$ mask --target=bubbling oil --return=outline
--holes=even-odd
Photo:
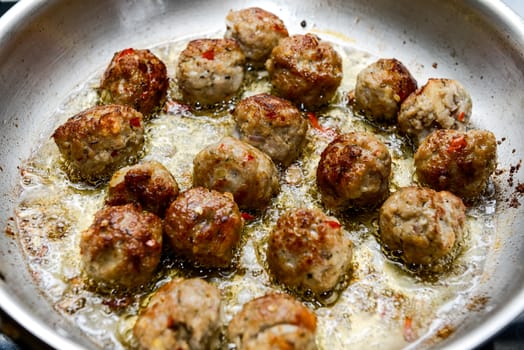
[[[59,150],[48,136],[42,139],[30,158],[22,166],[20,186],[21,194],[16,212],[20,242],[35,280],[48,300],[68,319],[79,327],[102,348],[124,349],[137,347],[131,331],[138,313],[147,303],[152,292],[175,276],[200,276],[215,284],[222,291],[224,306],[224,326],[249,300],[272,291],[288,291],[273,281],[265,264],[267,237],[280,215],[289,209],[303,207],[322,207],[315,181],[316,168],[322,151],[338,132],[371,131],[387,145],[393,160],[392,191],[413,184],[413,153],[407,140],[397,134],[395,128],[373,124],[354,114],[348,106],[347,95],[354,85],[357,73],[376,58],[334,38],[330,38],[343,59],[344,78],[334,102],[316,114],[322,130],[310,127],[301,157],[286,169],[280,169],[281,192],[275,197],[268,208],[246,223],[235,269],[220,271],[192,269],[165,250],[162,266],[154,280],[137,293],[100,292],[92,288],[82,275],[79,248],[80,233],[90,225],[96,211],[103,207],[106,187],[71,182],[60,166]],[[337,215],[346,235],[353,245],[353,267],[341,288],[322,303],[297,294],[318,316],[317,343],[320,349],[366,348],[393,349],[425,347],[439,341],[439,329],[454,329],[465,315],[466,306],[475,295],[476,286],[480,283],[486,252],[490,247],[494,230],[493,218],[496,202],[491,196],[468,208],[468,235],[450,270],[432,279],[423,278],[384,256],[377,238],[377,212]],[[237,101],[230,101],[214,111],[198,110],[192,111],[171,101],[180,95],[172,81],[168,106],[146,124],[147,147],[142,160],[158,160],[172,172],[182,190],[192,187],[192,160],[201,149],[227,135],[236,135],[235,125],[230,112]],[[65,100],[54,119],[57,126],[73,115],[96,104],[98,99],[96,90],[103,68],[99,73]],[[170,77],[174,75],[178,55],[187,43],[187,39],[150,48],[166,63]],[[271,90],[266,72],[250,70],[241,98]]]

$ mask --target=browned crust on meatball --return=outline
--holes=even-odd
[[[66,164],[67,171],[74,181],[78,178],[88,181],[108,178],[114,170],[137,161],[138,155],[144,144],[144,135],[143,114],[129,107],[120,105],[106,105],[93,107],[79,113],[69,119],[55,130],[52,136]]]
[[[100,89],[100,99],[103,104],[122,104],[132,107],[146,116],[150,116],[156,111],[161,108],[166,96],[169,85],[169,81],[165,64],[155,55],[149,50],[140,50],[129,48],[115,53],[101,80]]]
[[[448,190],[465,199],[473,199],[479,196],[485,188],[490,177],[496,168],[497,150],[497,143],[494,134],[488,131],[480,130],[472,130],[465,132],[444,129],[435,131],[422,142],[414,156],[415,167],[418,180],[422,183],[436,190]]]
[[[322,153],[317,170],[316,177],[317,185],[323,201],[325,205],[331,208],[343,210],[351,208],[356,209],[377,206],[387,197],[389,190],[389,182],[391,171],[391,157],[387,148],[380,140],[370,133],[353,132],[346,134],[342,134],[330,143]]]
[[[240,131],[241,140],[250,144],[261,150],[270,156],[272,160],[281,164],[287,166],[298,157],[305,143],[308,124],[306,120],[295,106],[288,101],[266,93],[262,93],[244,99],[240,101],[233,112],[233,116]]]
[[[330,43],[322,42],[314,33],[304,35],[294,35],[280,40],[279,44],[274,48],[266,64],[266,68],[269,73],[271,82],[278,95],[295,103],[303,105],[307,108],[315,108],[328,103],[332,100],[342,79],[342,60]]]
[[[165,220],[165,234],[169,238],[176,255],[182,256],[200,266],[211,267],[226,267],[231,265],[243,226],[243,220],[240,212],[230,193],[224,193],[200,187],[195,187],[180,194],[167,210]]]
[[[308,349],[314,348],[314,335],[316,331],[316,318],[315,314],[299,302],[288,295],[272,293],[255,299],[245,304],[240,312],[233,317],[227,329],[227,336],[230,341],[234,342],[239,349],[245,349],[252,348],[249,343],[257,342],[257,338],[261,338],[261,334],[270,332],[276,327],[284,325],[295,326],[307,334],[309,340]],[[268,338],[272,340],[272,344],[256,344],[265,349],[298,349],[298,347],[293,347],[293,343],[290,343],[291,339],[286,342],[286,336],[284,332],[279,338],[278,334]],[[278,341],[278,338],[285,341]],[[269,345],[277,346],[274,348]]]
[[[101,286],[130,288],[137,287],[150,281],[156,268],[160,261],[162,242],[162,221],[154,214],[144,211],[132,204],[120,206],[111,206],[105,207],[96,213],[94,220],[90,227],[81,233],[80,246],[80,252],[83,264],[84,270],[90,278],[101,284]]]

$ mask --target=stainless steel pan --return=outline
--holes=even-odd
[[[524,182],[524,173],[517,170],[524,148],[524,23],[502,3],[492,0],[427,0],[423,1],[401,0],[326,0],[252,1],[228,0],[224,1],[184,0],[94,0],[90,1],[42,0],[23,0],[0,19],[0,221],[5,229],[0,235],[0,306],[15,319],[52,346],[61,349],[78,349],[95,347],[75,326],[65,321],[41,295],[33,283],[18,246],[12,220],[20,162],[29,156],[32,148],[41,137],[48,137],[56,126],[49,118],[69,93],[106,65],[113,52],[125,46],[147,47],[188,35],[223,30],[224,17],[229,9],[256,5],[274,12],[284,19],[291,32],[297,32],[303,19],[308,25],[341,33],[353,40],[355,46],[379,56],[398,58],[410,67],[421,82],[434,75],[457,78],[467,86],[474,100],[474,119],[477,126],[491,130],[503,141],[499,147],[499,169],[504,170],[497,180],[501,199],[524,199],[514,192],[516,183]],[[435,347],[466,349],[479,344],[507,324],[524,310],[524,207],[501,200],[497,208],[495,245],[487,256],[481,285],[476,293],[488,297],[482,308],[470,312],[461,327]],[[438,64],[438,70],[431,66],[434,62]],[[512,178],[513,187],[507,182]]]

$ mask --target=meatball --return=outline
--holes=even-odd
[[[328,216],[318,209],[298,209],[284,213],[278,220],[276,225],[270,234],[267,252],[267,262],[269,268],[278,281],[291,288],[295,288],[301,291],[310,291],[317,295],[332,290],[347,272],[350,266],[352,254],[352,247],[350,241],[345,237],[340,224],[336,218]]]
[[[166,97],[169,81],[165,64],[149,50],[137,50],[130,48],[115,53],[101,80],[100,89],[100,99],[103,104],[120,104],[132,107],[146,116],[153,114],[156,110],[160,109]]]
[[[354,132],[340,135],[329,144],[322,153],[317,169],[316,180],[319,192],[325,205],[334,209],[358,209],[362,207],[371,207],[381,203],[387,196],[389,189],[389,180],[391,172],[391,157],[387,148],[379,139],[370,133]]]
[[[164,349],[189,349],[193,350],[217,348],[217,337],[220,320],[221,308],[221,300],[220,291],[214,286],[201,279],[196,278],[184,280],[180,279],[173,280],[162,286],[153,296],[148,305],[140,314],[132,331],[139,344],[139,348],[143,350]]]
[[[204,106],[208,106],[228,100],[236,95],[242,84],[244,76],[244,72],[245,56],[236,41],[231,39],[197,39],[189,42],[187,46],[182,52],[179,57],[177,71],[176,75],[178,84],[184,99],[189,103],[198,104]]]
[[[255,299],[245,304],[239,313],[234,316],[227,328],[227,338],[235,345],[238,350],[277,350],[304,349],[311,350],[316,349],[315,337],[316,327],[316,315],[305,306],[288,295],[275,293],[266,295]]]
[[[330,44],[322,41],[316,36],[312,34],[296,35],[282,39],[273,50],[266,64],[272,85],[278,95],[306,108],[311,109],[329,103],[333,98],[342,79],[342,59]]]
[[[143,115],[139,112],[130,107],[119,105],[105,105],[91,108],[77,114],[56,129],[52,136],[66,164],[67,170],[73,179],[82,179],[88,181],[95,181],[108,178],[116,169],[126,165],[135,163],[144,144],[144,136]]]
[[[266,60],[269,56],[272,50],[278,43],[281,38],[288,37],[288,32],[282,20],[272,13],[257,7],[252,7],[236,11],[230,11],[226,18],[227,30],[225,34],[225,38],[235,39],[239,44],[248,61],[256,66],[263,66]]]
[[[494,134],[488,131],[480,130],[472,130],[465,132],[453,130],[441,129],[433,132],[421,143],[414,157],[416,172],[419,182],[436,190],[447,190],[465,199],[472,199],[479,196],[486,186],[489,178],[496,168],[497,144]]]
[[[243,220],[240,212],[230,193],[222,193],[200,187],[195,187],[184,192],[171,204],[166,213],[164,228],[166,236],[177,254],[193,262],[199,266],[210,267],[226,267],[231,265],[235,250],[238,245],[243,227]]]
[[[154,214],[144,211],[138,206],[130,204],[119,206],[107,206],[96,213],[94,220],[90,227],[81,233],[80,244],[80,252],[84,270],[89,277],[97,282],[102,286],[113,287],[133,288],[149,282],[160,261],[162,246],[162,221]]]
[[[128,203],[138,203],[142,205],[144,209],[152,212],[161,217],[163,217],[166,210],[174,199],[178,196],[179,190],[178,184],[172,174],[161,163],[154,161],[143,162],[143,163],[123,168],[114,173],[109,183],[108,192],[106,200],[106,204],[111,205],[120,205]]]
[[[380,208],[379,217],[379,226],[381,243],[387,250],[399,255],[403,262],[410,264],[419,264],[428,265],[434,263],[439,259],[452,253],[455,246],[463,237],[465,229],[465,207],[461,199],[446,191],[437,192],[429,188],[407,187],[399,190],[389,197]]]
[[[401,62],[393,58],[394,59],[381,59],[371,64],[361,71],[357,76],[356,86],[354,91],[355,105],[355,109],[362,113],[369,119],[388,122],[395,121],[402,102],[413,92],[417,89],[417,83],[408,70]]]
[[[427,83],[406,98],[402,104],[398,116],[398,122],[399,130],[411,138],[414,144],[418,146],[426,136],[436,129],[451,129],[464,130],[467,123],[470,117],[472,108],[472,103],[470,95],[460,83],[455,80],[447,79],[429,79]]]
[[[308,126],[307,122],[298,109],[288,101],[265,93],[243,99],[238,104],[233,112],[233,116],[240,131],[240,139],[258,148],[270,156],[274,162],[287,166],[297,158],[303,147]]]
[[[193,186],[202,186],[222,192],[231,192],[240,208],[255,209],[263,208],[268,205],[273,196],[279,192],[278,172],[272,160],[263,152],[248,144],[231,137],[224,137],[220,141],[205,148],[196,155],[193,161]]]

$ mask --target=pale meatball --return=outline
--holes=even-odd
[[[103,104],[120,104],[132,107],[146,116],[150,116],[161,108],[166,97],[169,81],[165,64],[149,50],[137,50],[132,48],[128,48],[115,53],[101,80],[100,89],[100,99]]]
[[[376,206],[386,198],[389,192],[389,182],[391,171],[391,156],[386,146],[376,137],[369,133],[354,132],[343,134],[334,139],[323,151],[317,168],[316,181],[323,203],[330,208],[342,210],[347,209],[357,209]]]
[[[393,58],[391,59],[381,59],[371,64],[361,71],[357,76],[356,86],[354,92],[354,105],[355,109],[366,117],[372,120],[383,121],[387,122],[396,121],[398,112],[401,104],[409,95],[417,89],[417,83],[406,67],[401,62]]]
[[[240,350],[313,350],[317,348],[315,343],[316,321],[315,314],[298,301],[285,294],[269,294],[250,301],[244,305],[241,311],[233,317],[227,329],[227,338]]]
[[[306,108],[311,109],[327,104],[333,99],[342,79],[342,59],[330,43],[324,42],[314,34],[294,35],[280,40],[279,44],[274,48],[266,64],[273,87],[278,95]]]
[[[157,290],[146,307],[140,314],[133,329],[134,336],[138,341],[140,350],[157,350],[180,349],[194,350],[218,348],[218,335],[221,313],[221,300],[220,291],[214,286],[201,279],[196,278],[187,280],[179,279],[172,280]]]
[[[495,171],[497,160],[497,143],[494,134],[488,131],[480,130],[472,130],[465,132],[443,129],[434,131],[422,142],[414,156],[415,165],[417,177],[420,182],[436,190],[447,190],[465,199],[473,199],[479,196],[484,190],[491,175]]]
[[[186,102],[203,106],[210,106],[218,103],[227,101],[234,97],[239,90],[243,82],[244,74],[245,56],[236,41],[232,39],[197,39],[189,42],[187,46],[181,53],[178,60],[177,71],[176,76],[179,87]]]
[[[279,282],[293,289],[303,292],[312,292],[317,296],[334,289],[337,284],[348,272],[351,263],[352,251],[352,246],[349,240],[345,237],[340,224],[336,218],[328,216],[318,209],[297,209],[285,213],[278,220],[269,237],[267,252],[267,263],[271,272]]]
[[[298,157],[304,145],[308,126],[306,119],[302,117],[300,111],[292,104],[288,101],[265,93],[246,98],[240,101],[234,110],[233,115],[240,133],[240,139],[254,146],[263,151],[271,157],[274,162],[287,166]]]
[[[439,259],[451,255],[456,246],[463,238],[465,230],[465,206],[460,198],[447,191],[437,192],[429,188],[413,187],[407,187],[399,190],[389,197],[380,208],[379,221],[380,240],[385,249],[400,257],[405,264],[419,264],[428,265],[434,263]]]
[[[224,137],[220,141],[205,148],[196,155],[193,161],[193,185],[205,187],[219,191],[232,193],[236,202],[240,208],[259,209],[266,207],[274,195],[278,193],[280,189],[277,169],[270,157],[255,147],[231,137]]]
[[[137,203],[142,205],[144,209],[163,217],[166,210],[179,193],[179,188],[174,176],[161,163],[154,161],[150,161],[122,168],[114,173],[109,183],[106,204],[111,205],[120,205],[128,203]]]
[[[227,267],[231,265],[240,237],[243,227],[243,220],[240,212],[230,193],[223,193],[200,187],[195,187],[184,192],[173,202],[166,212],[164,228],[166,236],[170,241],[176,255],[184,257],[198,266],[209,267]]]
[[[84,270],[89,277],[103,287],[112,288],[133,288],[146,284],[151,280],[160,260],[162,245],[162,221],[154,214],[144,211],[138,206],[128,204],[121,206],[107,206],[97,212],[93,222],[89,228],[82,232],[80,239],[80,253]]]
[[[458,81],[449,79],[429,79],[425,85],[417,90],[405,99],[401,106],[398,116],[398,125],[400,131],[410,137],[416,146],[421,143],[426,136],[436,129],[448,129],[465,130],[466,124],[469,120],[472,108],[472,101],[470,95]]]
[[[288,37],[288,32],[282,20],[272,13],[257,7],[248,8],[229,12],[226,18],[226,22],[227,30],[225,34],[226,38],[234,39],[238,42],[248,61],[255,66],[263,66],[266,60],[269,56],[272,50],[278,43],[281,38]]]
[[[130,107],[119,105],[105,105],[90,108],[72,117],[54,131],[52,136],[64,160],[68,172],[73,180],[80,179],[91,182],[107,179],[117,169],[130,164],[136,163],[144,144],[144,134],[143,115],[139,112]]]

